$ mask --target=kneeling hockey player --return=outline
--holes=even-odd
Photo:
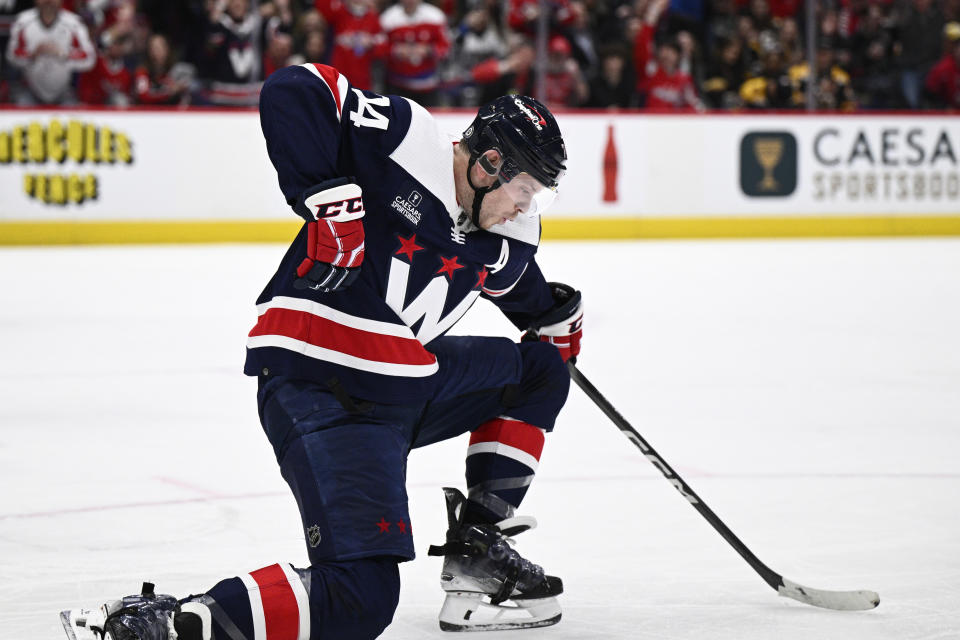
[[[444,630],[500,629],[545,626],[559,622],[562,582],[513,550],[511,537],[535,525],[534,519],[514,514],[535,474],[545,438],[566,400],[570,380],[564,362],[578,354],[582,321],[580,293],[567,285],[547,282],[534,259],[540,236],[540,215],[552,200],[565,169],[566,153],[556,119],[540,102],[524,96],[504,96],[481,108],[458,142],[445,135],[427,110],[407,99],[358,90],[329,65],[307,64],[275,71],[265,83],[260,100],[261,126],[283,196],[305,223],[257,302],[258,320],[248,337],[245,372],[258,377],[259,419],[300,509],[310,566],[299,570],[283,562],[220,582],[204,593],[180,599],[155,593],[148,582],[141,593],[92,609],[63,612],[64,628],[72,638],[264,640],[373,639],[391,623],[400,592],[398,563],[415,558],[404,480],[408,451],[471,431],[466,461],[467,497],[455,489],[444,489],[449,526],[444,543],[428,551],[444,557],[440,586],[447,592],[439,623]],[[444,335],[480,296],[491,300],[526,335],[518,344],[505,338]]]

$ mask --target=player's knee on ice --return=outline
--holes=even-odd
[[[274,591],[275,584],[263,584],[262,572],[280,568],[278,564],[243,576],[221,581],[200,598],[212,610],[214,638],[255,637],[255,629],[275,624],[293,625],[295,631],[303,617],[309,615],[310,640],[371,640],[379,636],[392,621],[399,599],[400,586],[398,559],[390,557],[368,557],[354,560],[327,562],[305,569],[294,569],[304,588],[288,589],[284,579]],[[298,613],[291,616],[294,601]],[[300,610],[305,603],[310,612]],[[281,608],[271,612],[271,607]]]

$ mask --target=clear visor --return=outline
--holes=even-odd
[[[542,214],[553,202],[557,195],[557,191],[544,185],[527,173],[520,173],[509,179],[505,178],[502,172],[498,176],[501,190],[507,195],[522,214]]]

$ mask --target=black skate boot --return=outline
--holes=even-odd
[[[61,612],[60,618],[69,640],[210,640],[211,630],[210,613],[203,604],[191,602],[180,604],[173,596],[154,593],[154,584],[145,581],[140,595],[134,595],[106,603],[95,609],[76,609]]]
[[[546,575],[541,567],[525,559],[513,549],[510,537],[537,526],[533,517],[515,517],[492,524],[471,524],[463,522],[466,499],[458,489],[444,487],[449,525],[444,546],[430,546],[428,554],[445,557],[441,575],[441,586],[447,594],[440,616],[440,628],[445,631],[478,631],[540,627],[556,624],[561,619],[561,609],[555,597],[563,592],[562,581],[557,577]]]

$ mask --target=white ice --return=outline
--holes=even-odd
[[[518,538],[519,550],[565,580],[563,621],[549,629],[486,634],[484,640],[584,639],[709,640],[767,639],[928,640],[960,637],[960,240],[546,243],[540,254],[545,274],[583,289],[587,314],[581,369],[752,550],[774,570],[799,583],[823,589],[873,589],[881,594],[879,609],[855,613],[821,610],[778,597],[576,388],[572,390],[522,512],[538,517],[541,527]],[[281,479],[255,413],[254,382],[241,374],[246,333],[254,321],[253,301],[285,249],[279,245],[1,250],[0,266],[0,638],[61,638],[58,611],[134,593],[146,578],[177,597],[203,591],[222,579],[282,560],[304,566],[306,554],[295,504]],[[441,485],[462,486],[463,438],[412,453],[409,468],[410,506],[419,558],[402,566],[403,592],[388,640],[439,638],[439,561],[424,552],[444,534]],[[499,334],[512,330],[491,305],[479,303],[456,330]]]

